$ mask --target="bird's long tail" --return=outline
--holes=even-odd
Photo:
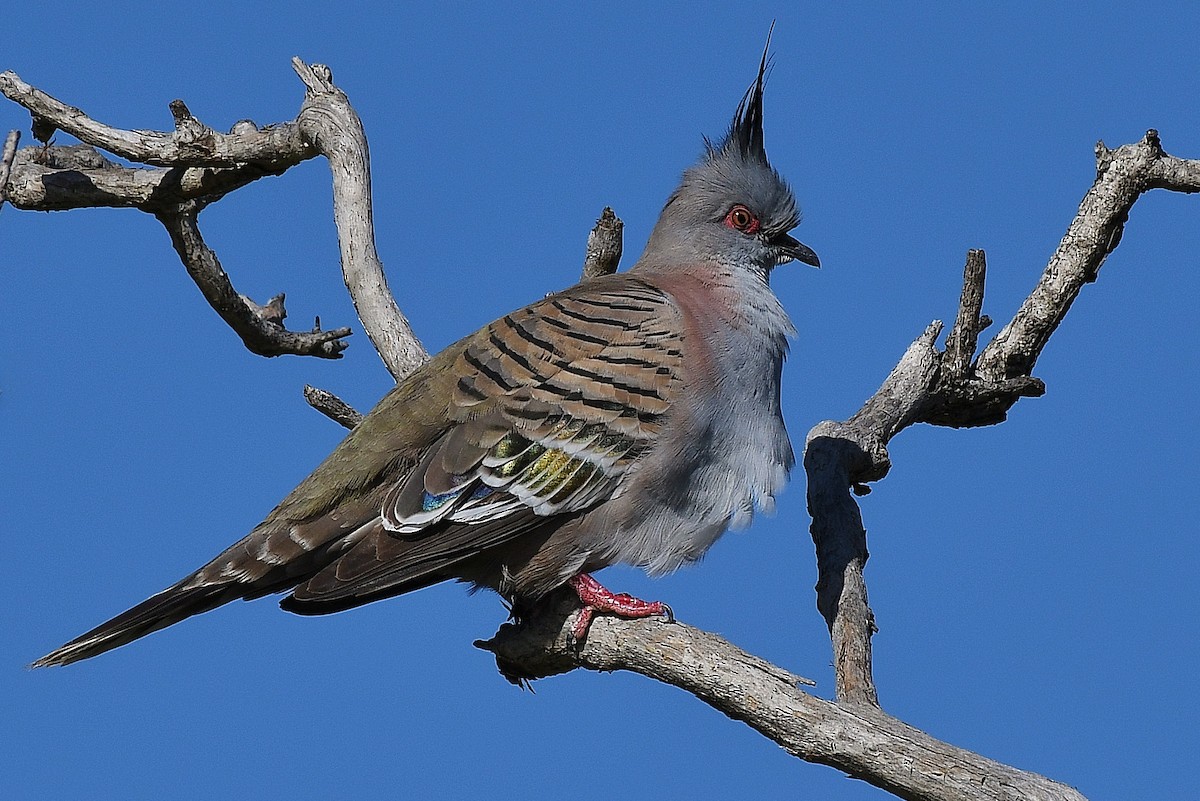
[[[461,526],[415,541],[400,540],[384,532],[378,517],[356,529],[341,526],[334,518],[311,522],[305,531],[267,523],[191,575],[33,662],[31,668],[65,665],[96,656],[181,621],[239,599],[251,600],[303,587],[302,597],[285,599],[284,609],[301,614],[328,614],[385,597],[408,592],[453,576],[443,570],[477,552],[456,546],[466,527]],[[497,542],[525,531],[527,527],[507,526]],[[483,527],[479,536],[487,541],[488,528]]]
[[[187,618],[210,610],[243,596],[246,588],[228,584],[186,587],[189,577],[67,643],[32,663],[33,668],[64,665],[92,657],[128,643]]]
[[[69,642],[31,664],[35,668],[68,664],[92,657],[126,644],[195,615],[209,611],[237,599],[252,599],[288,590],[317,572],[335,558],[347,531],[334,520],[323,518],[304,527],[269,520],[203,567],[166,589]]]

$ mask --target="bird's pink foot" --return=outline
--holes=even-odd
[[[583,606],[572,628],[572,635],[576,642],[582,641],[596,612],[606,612],[625,618],[640,618],[656,616],[663,616],[669,622],[674,622],[673,612],[667,604],[657,601],[645,601],[624,593],[614,594],[587,573],[580,573],[567,582],[576,592]]]

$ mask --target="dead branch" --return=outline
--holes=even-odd
[[[875,627],[861,574],[867,558],[866,535],[851,489],[884,476],[889,467],[886,440],[913,420],[920,398],[928,391],[936,375],[937,359],[934,342],[942,327],[935,322],[910,346],[874,397],[850,420],[844,423],[826,421],[813,428],[807,438],[803,462],[808,479],[807,498],[819,571],[817,605],[831,629],[839,701],[879,706],[871,671],[870,637]]]
[[[1085,284],[1094,281],[1103,262],[1119,243],[1131,208],[1141,193],[1157,186],[1185,192],[1195,192],[1200,184],[1196,179],[1197,163],[1165,157],[1157,131],[1151,129],[1141,141],[1110,151],[1100,142],[1097,146],[1097,178],[1081,202],[1079,210],[1034,289],[1008,324],[996,336],[980,355],[977,366],[978,377],[995,382],[1010,378],[1030,375],[1037,358]]]
[[[279,172],[250,164],[229,168],[192,167],[180,168],[134,168],[115,164],[89,145],[82,144],[73,146],[25,147],[16,152],[11,175],[7,182],[8,199],[16,207],[23,210],[56,211],[96,207],[136,208],[149,213],[172,210],[185,202],[202,199],[210,203],[262,177]]]
[[[291,63],[308,90],[298,119],[301,132],[328,160],[333,177],[334,213],[341,253],[343,276],[365,330],[394,378],[398,381],[428,359],[428,354],[415,335],[388,288],[381,261],[375,250],[368,148],[361,121],[344,93],[333,84],[330,70],[324,65],[308,65],[295,57]]]
[[[1037,285],[1012,319],[971,365],[978,334],[991,322],[981,315],[985,264],[981,251],[969,252],[958,316],[943,353],[933,345],[941,324],[934,322],[912,346],[878,392],[848,422],[823,422],[810,431],[805,456],[810,514],[819,567],[818,606],[829,625],[834,648],[838,701],[879,705],[871,670],[870,638],[876,625],[868,603],[863,568],[868,557],[865,529],[851,490],[863,491],[862,483],[881,479],[891,467],[886,444],[900,431],[916,422],[958,427],[1000,423],[1018,398],[1042,395],[1045,386],[1029,372],[1085,283],[1095,280],[1101,263],[1118,243],[1131,206],[1143,192],[1155,187],[1187,192],[1200,191],[1200,162],[1177,159],[1164,154],[1156,131],[1149,131],[1143,141],[1111,151],[1099,145],[1097,177]]]
[[[194,117],[179,99],[169,104],[176,128],[172,133],[120,130],[96,121],[80,111],[24,83],[12,72],[0,73],[0,92],[31,111],[35,135],[47,145],[18,150],[0,192],[18,208],[32,210],[64,210],[96,206],[136,208],[154,215],[166,227],[180,259],[206,299],[253,353],[268,356],[287,354],[339,358],[351,329],[342,327],[328,331],[292,332],[284,328],[283,294],[263,307],[236,293],[214,252],[203,242],[198,225],[198,212],[232,191],[268,175],[275,175],[319,153],[301,133],[298,121],[259,128],[247,119],[236,124],[230,134],[217,134]],[[82,145],[61,147],[48,144],[55,130],[62,130],[82,140]],[[104,157],[96,148],[102,148],[121,157],[155,166],[148,168],[121,166]]]
[[[580,668],[604,672],[626,669],[683,689],[733,719],[742,721],[801,759],[837,768],[904,798],[943,801],[986,799],[993,801],[1084,801],[1078,791],[1035,774],[1022,772],[935,739],[872,707],[827,701],[800,690],[796,684],[811,682],[735,647],[721,637],[680,624],[666,624],[660,619],[626,620],[604,616],[595,618],[581,647],[572,646],[570,638],[572,619],[580,605],[570,592],[560,592],[521,625],[505,624],[491,640],[475,643],[496,655],[498,666],[508,679],[518,684]]]
[[[177,128],[171,133],[140,130],[121,130],[93,120],[80,109],[70,106],[27,84],[11,71],[0,72],[0,93],[29,110],[35,124],[35,134],[40,141],[48,142],[55,130],[61,130],[88,144],[134,162],[167,167],[205,166],[214,167],[234,167],[248,163],[279,172],[316,155],[313,146],[300,135],[296,121],[258,128],[248,121],[238,123],[230,134],[217,133],[193,117],[180,99],[169,104]]]
[[[623,246],[623,221],[618,218],[610,207],[606,207],[588,237],[581,280],[616,272],[621,258]]]
[[[363,415],[335,395],[325,390],[306,385],[303,390],[306,401],[315,409],[346,428],[353,429],[362,421]]]
[[[986,258],[983,250],[970,250],[967,254],[962,292],[956,321],[946,339],[945,353],[942,366],[943,372],[953,379],[960,380],[966,377],[977,346],[979,333],[991,324],[991,319],[981,315],[986,274]]]
[[[0,209],[7,200],[7,193],[6,188],[16,154],[20,135],[19,131],[13,130],[7,135],[3,149],[0,153]]]
[[[348,327],[328,331],[294,332],[284,329],[282,324],[286,314],[283,304],[284,296],[278,295],[262,307],[236,292],[216,255],[204,242],[197,223],[198,208],[182,208],[174,212],[159,211],[156,216],[166,229],[183,264],[207,301],[241,338],[251,352],[266,356],[288,354],[321,356],[327,358],[338,358],[347,345],[343,340],[352,333]]]

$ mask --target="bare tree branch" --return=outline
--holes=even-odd
[[[12,129],[7,136],[3,148],[0,152],[0,208],[2,208],[8,197],[7,186],[15,157],[20,136],[20,132]]]
[[[398,381],[428,359],[428,355],[397,305],[388,287],[382,264],[375,250],[368,148],[361,121],[343,92],[333,84],[330,70],[323,65],[310,66],[295,57],[291,63],[308,90],[298,120],[302,134],[328,159],[333,177],[334,215],[338,233],[344,279],[364,328],[393,377]]]
[[[521,625],[505,624],[492,639],[475,645],[496,654],[498,666],[510,681],[520,683],[581,668],[604,672],[626,670],[681,688],[733,719],[742,721],[801,759],[833,767],[904,798],[937,801],[984,799],[991,801],[1082,801],[1083,797],[1073,789],[1032,773],[1022,772],[937,740],[870,706],[828,702],[797,689],[797,683],[812,683],[735,647],[719,636],[678,623],[668,625],[659,619],[627,620],[603,616],[595,618],[581,648],[571,644],[571,624],[580,606],[570,592],[559,592]]]
[[[1094,281],[1103,262],[1120,241],[1130,209],[1141,194],[1151,188],[1161,187],[1186,192],[1200,191],[1200,167],[1197,162],[1167,157],[1163,151],[1157,130],[1150,130],[1140,142],[1124,145],[1111,152],[1101,142],[1097,146],[1097,178],[1082,200],[1077,214],[1050,260],[1038,283],[1013,318],[986,347],[978,359],[977,372],[981,378],[993,381],[1029,375],[1042,350],[1085,284]]]
[[[847,423],[822,422],[810,432],[805,457],[810,512],[819,565],[818,606],[829,624],[834,647],[838,700],[879,704],[871,674],[870,636],[875,629],[862,572],[868,555],[861,514],[849,491],[865,482],[883,478],[890,466],[886,445],[894,435],[916,421],[955,426],[999,423],[1019,397],[1041,395],[1045,386],[1028,374],[1085,282],[1093,281],[1105,257],[1116,247],[1131,206],[1146,189],[1162,185],[1189,192],[1200,191],[1200,164],[1164,156],[1156,132],[1150,131],[1142,142],[1112,151],[1098,147],[1098,176],[1037,286],[1012,320],[982,353],[973,372],[968,368],[979,332],[990,322],[981,316],[985,263],[981,251],[969,252],[959,313],[943,354],[933,346],[941,323],[932,324],[910,349],[876,395]]]
[[[258,129],[252,124],[239,123],[231,134],[217,133],[193,118],[181,101],[176,100],[170,105],[177,129],[170,133],[153,131],[116,129],[93,120],[79,109],[68,105],[25,83],[12,71],[0,72],[0,93],[29,110],[35,121],[35,134],[45,143],[57,128],[84,142],[129,160],[152,165],[173,167],[188,166],[233,167],[247,163],[280,171],[316,155],[312,145],[299,135],[296,121]]]
[[[322,152],[329,159],[333,175],[335,218],[338,228],[344,277],[366,331],[394,377],[401,378],[429,357],[390,294],[374,244],[367,145],[360,121],[343,92],[335,87],[326,67],[310,68],[297,58],[292,64],[308,88],[298,121],[259,129],[247,120],[238,123],[230,134],[218,134],[195,118],[180,99],[170,103],[176,129],[171,133],[120,130],[103,124],[27,84],[12,72],[0,73],[0,92],[30,110],[38,136],[46,142],[56,129],[66,131],[86,143],[128,159],[170,169],[137,169],[118,166],[89,148],[29,148],[18,161],[19,173],[10,181],[13,204],[26,209],[64,209],[91,206],[128,206],[148,211],[164,222],[185,265],[208,299],[253,352],[268,355],[291,353],[336,357],[346,345],[337,341],[343,330],[297,334],[283,330],[233,291],[213,252],[200,240],[192,200],[207,204],[261,176],[276,173]]]
[[[956,378],[964,378],[977,348],[978,334],[992,322],[981,315],[986,275],[986,258],[983,250],[969,250],[967,256],[960,305],[955,324],[947,336],[943,369],[947,374]]]
[[[871,671],[870,638],[875,626],[862,574],[868,556],[865,529],[851,491],[866,482],[881,479],[890,467],[886,448],[889,438],[914,420],[936,375],[939,360],[933,344],[942,327],[935,322],[911,345],[877,393],[846,423],[826,421],[811,429],[805,446],[804,465],[808,479],[807,498],[818,562],[817,604],[831,631],[839,701],[879,706]]]
[[[26,147],[17,152],[8,186],[11,204],[23,210],[54,211],[93,207],[130,207],[151,213],[173,209],[190,200],[204,199],[208,204],[262,177],[280,172],[251,164],[230,168],[193,167],[179,168],[133,168],[115,164],[89,145]]]
[[[33,117],[35,135],[48,145],[38,148],[25,148],[14,155],[12,172],[3,184],[13,205],[26,210],[61,210],[94,206],[131,207],[154,214],[166,227],[178,255],[207,300],[253,353],[268,356],[287,354],[339,358],[351,329],[344,327],[329,331],[291,332],[282,327],[286,315],[281,294],[263,307],[236,292],[215,254],[204,242],[197,225],[197,213],[205,206],[263,176],[279,173],[319,153],[294,122],[259,129],[247,119],[236,124],[229,135],[217,134],[194,117],[180,99],[169,104],[177,129],[171,133],[120,130],[95,121],[83,113],[22,82],[13,72],[0,73],[0,92],[29,109]],[[161,166],[147,169],[117,165],[95,150],[97,146],[128,159]],[[83,140],[84,145],[59,147],[49,145],[50,136],[59,128]]]
[[[329,331],[291,332],[283,328],[282,321],[286,316],[283,306],[283,295],[278,296],[265,306],[259,306],[236,292],[215,254],[204,242],[197,224],[198,208],[187,208],[172,212],[162,211],[155,214],[169,232],[172,243],[190,275],[210,304],[242,339],[248,349],[259,355],[272,356],[287,354],[318,356],[325,358],[339,358],[346,345],[343,339],[352,333],[349,328],[340,328]]]
[[[1158,188],[1185,193],[1195,193],[1200,191],[1200,161],[1177,158],[1161,152],[1160,157],[1149,166],[1150,176],[1148,188]],[[1097,161],[1106,161],[1111,157],[1101,141],[1097,146]],[[1157,132],[1151,131],[1154,135],[1157,141]]]
[[[325,390],[305,385],[304,394],[306,401],[314,408],[344,427],[352,430],[362,421],[363,415],[336,396]]]

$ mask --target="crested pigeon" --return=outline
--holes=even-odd
[[[698,560],[723,532],[747,524],[756,508],[769,509],[795,461],[780,411],[780,375],[793,325],[768,284],[773,268],[793,260],[819,267],[816,253],[789,235],[800,219],[792,191],[767,160],[763,144],[764,52],[755,81],[740,103],[726,136],[706,149],[667,200],[642,256],[626,273],[591,278],[513,312],[450,346],[398,383],[333,452],[246,537],[183,580],[38,660],[34,666],[62,665],[91,657],[230,601],[287,592],[280,606],[299,615],[336,612],[452,579],[496,590],[518,608],[527,608],[561,585],[573,586],[584,606],[573,632],[582,637],[594,610],[632,617],[669,614],[669,606],[608,592],[589,573],[619,562],[660,574]]]

